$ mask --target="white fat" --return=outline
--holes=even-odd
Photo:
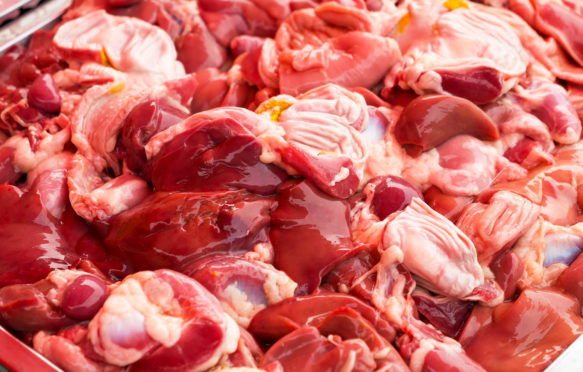
[[[356,363],[356,353],[354,350],[350,350],[348,357],[344,365],[340,368],[339,372],[352,372]]]
[[[226,301],[220,301],[224,311],[229,315],[242,327],[247,328],[253,316],[259,311],[265,307],[264,305],[254,305],[248,298],[247,294],[239,289],[236,283],[232,283],[224,289],[223,294],[227,299]]]
[[[71,282],[80,276],[88,273],[80,271],[72,270],[53,270],[48,274],[46,279],[56,288],[50,289],[46,295],[47,300],[53,305],[59,307],[61,305],[65,289],[66,289]]]
[[[402,262],[411,272],[431,283],[438,292],[450,296],[461,298],[470,294],[473,289],[484,283],[484,274],[478,262],[475,247],[471,240],[456,226],[449,220],[432,209],[420,199],[415,197],[403,211],[392,215],[383,235],[383,245],[389,249],[395,247],[395,252],[403,251]],[[397,257],[393,259],[400,261]]]
[[[340,171],[338,172],[330,184],[330,186],[335,186],[336,184],[337,183],[342,181],[346,179],[350,174],[350,173],[349,169],[345,167],[341,167]]]
[[[268,306],[279,302],[287,298],[293,297],[297,284],[291,279],[282,271],[275,272],[269,271],[265,280],[263,284],[264,293],[267,300]]]
[[[274,259],[274,251],[271,242],[261,242],[254,245],[252,250],[244,254],[244,258],[249,260],[262,262],[267,263],[273,263]]]
[[[105,358],[108,363],[120,366],[128,365],[140,359],[145,351],[120,347],[116,342],[116,338],[120,337],[124,338],[130,337],[131,332],[144,333],[152,339],[167,347],[173,346],[180,338],[184,321],[178,313],[174,316],[166,315],[164,310],[181,309],[172,297],[172,290],[168,284],[154,278],[152,272],[141,272],[125,279],[123,283],[113,290],[101,309],[89,325],[89,335],[96,352]]]
[[[424,152],[416,158],[404,157],[404,160],[402,177],[423,191],[431,186],[430,179],[431,175],[442,168],[439,164],[439,154],[436,148]]]
[[[10,138],[5,142],[4,146],[11,146],[15,149],[13,162],[15,169],[25,173],[29,172],[35,168],[40,163],[44,160],[54,155],[62,152],[70,137],[70,133],[68,129],[64,129],[53,135],[43,132],[39,134],[41,138],[38,144],[38,148],[33,152],[30,146],[30,142],[26,137],[20,136],[14,136]]]

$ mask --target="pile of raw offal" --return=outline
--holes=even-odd
[[[77,0],[53,30],[37,32],[26,47],[16,45],[0,58],[0,324],[65,371],[470,371],[542,371],[583,332],[583,211],[583,151],[581,119],[583,115],[583,6],[575,0],[491,0],[484,3],[461,0],[340,0],[333,2],[310,0]]]

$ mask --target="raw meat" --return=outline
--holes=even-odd
[[[265,85],[279,88],[283,94],[296,95],[326,83],[335,83],[345,87],[363,86],[368,88],[377,83],[400,58],[400,53],[394,40],[383,35],[391,20],[384,17],[382,13],[372,14],[361,10],[346,8],[332,2],[327,2],[314,9],[306,9],[293,12],[278,29],[273,42],[266,42],[263,46],[259,64],[259,71]]]
[[[456,371],[543,370],[583,332],[581,312],[583,252],[583,98],[582,7],[571,0],[400,1],[370,0],[75,0],[54,29],[35,32],[27,46],[15,45],[0,58],[0,324],[65,371],[231,371],[235,372],[340,371]]]
[[[528,61],[528,55],[521,44],[520,39],[508,24],[491,15],[476,9],[464,1],[439,3],[428,1],[416,1],[407,6],[407,11],[399,22],[395,37],[404,55],[404,59],[390,72],[385,81],[385,90],[389,90],[396,85],[413,89],[419,94],[434,92],[457,95],[478,103],[485,103],[493,101],[515,85],[519,76],[526,72]]]

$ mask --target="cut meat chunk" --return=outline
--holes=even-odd
[[[72,141],[79,150],[96,168],[98,172],[109,166],[117,176],[121,171],[118,159],[112,154],[116,148],[118,136],[124,126],[126,117],[139,104],[147,100],[165,97],[179,107],[181,103],[184,107],[192,95],[196,85],[194,77],[188,76],[181,79],[167,81],[159,85],[156,81],[139,79],[135,76],[130,74],[124,74],[117,72],[114,81],[92,87],[84,93],[72,116]]]
[[[583,68],[572,61],[554,39],[550,38],[545,40],[534,30],[518,15],[505,8],[487,6],[476,3],[472,3],[472,7],[483,13],[487,13],[503,22],[513,30],[515,35],[519,37],[522,45],[528,52],[533,60],[540,64],[536,69],[547,69],[545,76],[554,76],[578,84],[583,84]]]
[[[379,334],[388,341],[392,341],[395,337],[395,330],[388,320],[373,308],[355,297],[340,293],[324,293],[307,296],[298,296],[284,300],[259,312],[251,322],[249,329],[259,339],[267,341],[273,341],[302,326],[312,326],[318,328],[333,314],[336,309],[349,309],[356,312],[373,325]]]
[[[569,1],[558,1],[539,0],[531,2],[527,5],[522,1],[510,1],[509,4],[510,9],[520,16],[538,31],[544,34],[551,36],[561,44],[561,45],[578,64],[583,66],[583,46],[580,41],[580,37],[583,33],[583,28],[580,27],[583,20],[583,13],[580,8],[576,3]]]
[[[292,297],[297,286],[285,273],[276,269],[268,263],[236,257],[219,255],[215,255],[195,262],[182,272],[195,279],[202,284],[214,295],[218,298],[225,312],[233,317],[241,327],[247,327],[255,314],[266,307],[279,302],[286,298]]]
[[[540,218],[536,222],[515,244],[513,251],[524,265],[524,273],[517,284],[522,288],[537,286],[547,286],[553,284],[559,276],[580,254],[583,247],[583,225],[579,223],[569,227],[557,226]]]
[[[42,189],[33,189],[25,193],[14,186],[0,185],[0,206],[3,211],[10,211],[10,213],[3,213],[0,217],[0,287],[11,284],[28,283],[33,283],[46,277],[49,272],[56,269],[67,269],[76,266],[80,259],[78,255],[70,248],[60,232],[59,221],[47,209],[43,202]]]
[[[127,73],[140,73],[157,76],[165,80],[181,77],[184,73],[184,69],[180,62],[176,61],[177,55],[172,41],[167,34],[160,29],[140,20],[134,18],[111,16],[102,10],[89,13],[81,17],[65,23],[59,27],[55,35],[54,42],[57,49],[66,59],[71,60],[89,61],[98,63],[109,64],[115,68]]]
[[[286,172],[274,165],[261,162],[262,145],[252,133],[232,118],[225,118],[219,115],[214,119],[209,119],[208,112],[201,115],[193,115],[181,125],[190,127],[174,137],[162,147],[160,151],[151,161],[152,182],[157,191],[223,191],[237,189],[243,189],[263,195],[274,194],[277,188],[287,177]]]
[[[449,337],[456,338],[470,313],[474,305],[471,301],[465,301],[443,296],[431,296],[428,292],[421,289],[416,289],[412,295],[415,302],[416,308],[428,321],[445,335]]]
[[[296,98],[285,95],[273,97],[258,107],[257,112],[270,117],[276,129],[259,135],[264,145],[263,161],[272,162],[286,168],[291,174],[300,173],[310,180],[322,190],[332,196],[346,198],[355,192],[363,175],[368,152],[360,132],[366,129],[369,117],[366,103],[361,95],[332,84],[328,84],[300,95]]]
[[[85,353],[83,341],[84,341],[87,333],[87,329],[81,326],[77,325],[53,335],[42,331],[37,333],[33,339],[33,346],[35,350],[54,363],[68,372],[76,371],[79,372],[123,372],[122,368],[113,366],[102,362],[91,359]]]
[[[118,286],[114,288],[102,308],[88,325],[88,337],[95,352],[108,363],[119,366],[131,365],[130,370],[154,370],[160,366],[171,367],[179,371],[194,370],[204,370],[215,365],[221,356],[236,351],[239,335],[239,328],[230,317],[223,313],[218,302],[207,290],[194,280],[170,270],[160,270],[153,272],[140,272],[127,277]]]
[[[474,203],[468,206],[459,218],[456,224],[472,241],[475,245],[480,263],[488,265],[497,252],[509,247],[533,225],[540,212],[540,207],[527,199],[509,191],[500,191],[493,195],[488,204]]]
[[[565,89],[558,85],[542,79],[534,80],[526,83],[524,87],[520,86],[515,87],[516,92],[510,95],[525,111],[534,115],[547,125],[554,141],[563,144],[572,144],[580,140],[582,129],[581,122],[574,107],[570,101]]]
[[[228,46],[232,39],[238,35],[250,35],[266,37],[274,35],[277,28],[277,22],[282,20],[289,15],[290,11],[287,1],[277,1],[273,2],[257,0],[236,1],[230,0],[201,0],[198,1],[202,18],[213,35],[223,46]]]
[[[334,199],[320,192],[309,181],[303,181],[297,184],[285,185],[281,189],[277,207],[271,214],[272,220],[269,235],[275,251],[275,267],[287,273],[299,285],[296,294],[306,294],[314,292],[318,287],[323,276],[350,254],[354,248],[351,238],[349,210],[348,203],[342,200]]]
[[[251,250],[255,244],[268,242],[266,229],[270,221],[269,211],[274,207],[275,199],[261,197],[241,191],[232,191],[219,193],[155,192],[135,207],[117,215],[111,220],[111,228],[105,242],[113,252],[117,252],[129,262],[142,269],[172,268],[180,271],[194,261],[207,255],[221,253],[242,255]]]
[[[29,172],[36,168],[41,162],[63,151],[65,144],[70,140],[70,131],[66,128],[55,133],[51,133],[36,126],[32,125],[22,132],[14,135],[10,137],[0,145],[0,183],[11,183],[17,181],[22,174]]]
[[[414,198],[407,208],[389,218],[381,243],[384,251],[390,252],[395,248],[401,251],[403,264],[422,281],[423,285],[436,292],[461,299],[479,299],[485,302],[496,302],[499,296],[495,293],[481,293],[478,289],[485,284],[484,274],[478,262],[476,250],[470,240],[446,218],[436,213],[418,198]],[[426,257],[423,263],[417,257]]]
[[[528,56],[514,30],[501,20],[489,14],[480,11],[462,1],[457,3],[461,5],[448,8],[449,2],[441,6],[430,2],[418,2],[408,6],[408,12],[402,19],[395,36],[404,54],[402,61],[394,67],[385,80],[385,90],[383,94],[386,98],[394,85],[414,89],[419,95],[428,92],[455,94],[478,103],[490,102],[501,96],[515,85],[518,77],[525,73],[528,62]],[[475,80],[478,86],[472,85]]]
[[[440,170],[432,172],[429,179],[430,183],[434,185],[447,194],[458,196],[474,196],[479,194],[490,186],[494,179],[497,173],[497,162],[498,156],[495,149],[489,146],[485,143],[473,137],[465,135],[460,135],[451,139],[438,147]]]
[[[371,352],[363,341],[359,339],[343,340],[339,336],[324,338],[314,327],[305,327],[297,330],[287,335],[273,345],[267,352],[261,362],[261,366],[266,367],[273,363],[279,363],[285,371],[310,371],[317,372],[345,370],[363,372],[375,369],[376,365],[372,356]],[[295,351],[289,354],[290,349]]]
[[[144,147],[151,137],[188,117],[188,112],[181,106],[166,97],[159,97],[161,98],[148,99],[136,105],[127,116],[123,125],[121,136],[121,141],[126,154],[124,159],[131,170],[136,172],[140,172],[146,163],[146,159]]]
[[[275,43],[264,43],[260,65],[261,76],[273,76],[263,80],[267,86],[279,87],[282,93],[296,95],[326,83],[335,83],[345,87],[353,87],[360,86],[370,88],[380,80],[400,57],[399,49],[394,40],[379,35],[386,21],[375,19],[362,10],[346,8],[330,1],[314,9],[305,9],[294,12],[282,23],[275,37]]]
[[[73,159],[68,179],[69,191],[69,198],[75,212],[89,222],[104,221],[117,214],[132,208],[143,200],[150,192],[150,187],[145,180],[135,175],[125,174],[112,179],[101,175],[89,161],[82,155],[76,154]]]
[[[476,360],[490,371],[505,371],[514,369],[527,370],[542,370],[574,340],[583,332],[583,322],[580,316],[579,304],[572,297],[547,289],[526,289],[515,302],[501,305],[494,310],[492,322],[478,331],[466,349],[469,355]]]
[[[486,114],[477,106],[465,99],[457,97],[451,97],[440,95],[427,95],[412,100],[403,110],[394,128],[396,140],[407,149],[410,155],[415,155],[439,145],[456,135],[467,134],[486,140],[495,140],[499,138],[498,129]]]

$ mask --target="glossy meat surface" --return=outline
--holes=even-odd
[[[291,371],[363,371],[394,372],[544,370],[582,333],[583,169],[583,72],[580,31],[583,8],[573,0],[404,0],[74,0],[55,27],[34,33],[28,44],[14,46],[0,56],[0,325],[66,372],[177,371],[286,372]],[[9,348],[0,347],[0,363],[13,357]]]

